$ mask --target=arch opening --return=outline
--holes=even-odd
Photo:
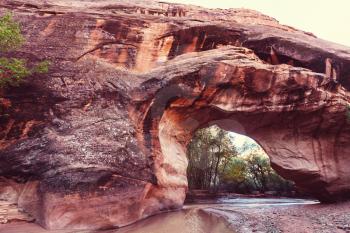
[[[188,190],[186,201],[190,202],[202,199],[213,198],[223,196],[235,196],[244,195],[254,197],[274,196],[295,197],[305,197],[305,195],[297,189],[294,182],[285,179],[277,174],[277,172],[271,166],[269,157],[262,147],[253,139],[247,136],[224,130],[219,127],[215,124],[208,127],[197,129],[187,148],[188,168],[187,166]]]
[[[159,145],[152,145],[156,148],[155,172],[157,183],[160,187],[182,188],[184,192],[188,190],[187,170],[188,166],[187,152],[187,148],[193,136],[198,129],[207,127],[211,125],[217,125],[222,129],[240,134],[249,135],[249,137],[254,138],[269,156],[272,168],[283,178],[295,182],[299,190],[320,200],[325,202],[329,201],[331,190],[319,169],[319,155],[315,154],[317,150],[309,145],[315,145],[314,138],[303,135],[302,131],[296,133],[293,125],[294,119],[299,117],[307,122],[311,120],[296,113],[281,113],[269,112],[255,113],[231,112],[209,106],[197,108],[188,108],[176,107],[175,102],[182,100],[175,100],[173,104],[168,105],[159,122],[159,128],[158,133]]]

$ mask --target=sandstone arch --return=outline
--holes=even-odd
[[[284,177],[296,182],[298,186],[310,191],[313,195],[321,200],[327,201],[348,196],[348,188],[340,192],[336,191],[340,184],[349,184],[348,177],[339,178],[340,174],[347,173],[347,167],[338,162],[346,159],[348,147],[346,142],[348,138],[346,131],[348,127],[343,115],[333,110],[345,108],[348,97],[337,91],[329,91],[324,83],[325,76],[312,74],[308,70],[282,65],[275,66],[261,63],[249,50],[232,47],[203,53],[198,66],[190,62],[192,58],[198,60],[198,55],[185,55],[168,65],[185,67],[190,72],[179,76],[167,71],[167,67],[156,72],[167,79],[161,86],[162,90],[151,97],[152,101],[145,97],[139,104],[145,101],[148,106],[142,121],[143,127],[140,131],[155,160],[155,169],[158,185],[166,187],[186,187],[186,147],[196,129],[211,122],[226,119],[221,128],[245,133],[259,142],[270,156],[273,167]],[[330,104],[325,98],[335,94],[336,99]]]
[[[164,10],[162,4],[151,1],[132,3],[122,0],[116,5],[109,1],[32,1],[32,6],[26,5],[28,1],[3,0],[0,4],[0,12],[11,10],[22,24],[27,43],[14,55],[33,61],[47,59],[53,63],[47,76],[30,77],[19,87],[0,91],[0,174],[3,186],[14,186],[13,199],[23,209],[34,216],[37,222],[47,228],[93,229],[123,226],[161,211],[182,208],[186,188],[184,148],[194,130],[214,120],[230,119],[240,124],[247,134],[260,142],[271,157],[275,168],[284,176],[294,180],[322,200],[349,199],[349,152],[350,130],[344,114],[349,103],[350,69],[350,48],[321,40],[310,34],[280,24],[272,18],[251,10],[212,10],[189,6],[184,8],[185,17],[169,17],[134,13]]]

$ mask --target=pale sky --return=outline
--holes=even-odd
[[[196,5],[213,8],[238,8],[242,7],[256,10],[275,18],[282,23],[306,31],[314,33],[317,37],[332,41],[341,44],[346,45],[350,47],[350,0],[335,0],[331,1],[325,0],[161,0],[165,2],[173,2]]]

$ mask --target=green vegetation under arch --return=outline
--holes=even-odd
[[[189,165],[187,170],[189,186],[189,190],[206,190],[212,192],[229,192],[246,194],[271,192],[281,195],[291,195],[295,190],[294,183],[284,179],[275,172],[271,167],[269,158],[260,146],[254,141],[246,137],[225,131],[215,126],[210,127],[197,130],[191,142],[188,147],[187,155],[189,160]],[[242,142],[240,146],[234,143],[238,141]]]

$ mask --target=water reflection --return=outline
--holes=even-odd
[[[157,215],[142,221],[130,226],[118,230],[110,231],[106,231],[109,233],[233,233],[233,230],[229,228],[228,223],[222,218],[213,214],[208,213],[200,209],[194,208],[186,209],[181,211],[168,213]]]
[[[234,231],[230,228],[229,224],[236,221],[236,214],[242,212],[242,210],[249,208],[249,211],[253,211],[271,207],[284,209],[284,207],[295,205],[303,205],[318,204],[318,201],[301,199],[283,198],[221,198],[216,200],[212,200],[212,204],[205,202],[192,205],[187,205],[183,210],[174,212],[165,213],[153,216],[129,226],[119,229],[104,231],[90,231],[86,230],[82,231],[72,230],[48,231],[33,223],[13,223],[0,225],[0,233],[17,233],[21,232],[30,233],[233,233]]]

